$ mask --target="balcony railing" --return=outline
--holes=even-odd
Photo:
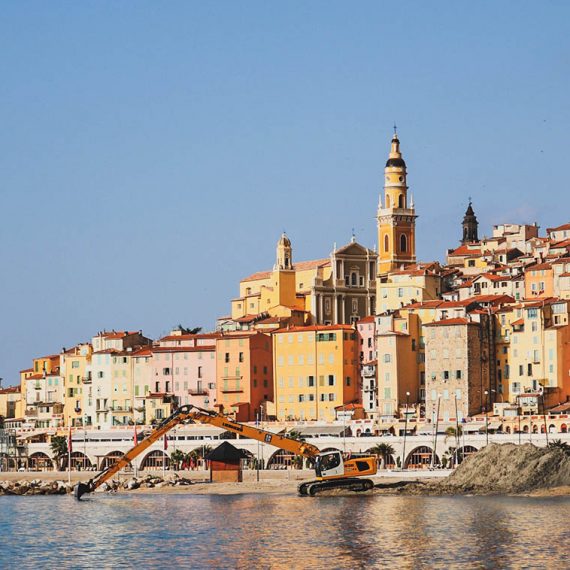
[[[204,388],[196,388],[192,389],[192,388],[188,390],[188,394],[194,396],[203,396],[208,395],[208,391]]]
[[[123,406],[117,405],[115,406],[110,406],[109,409],[112,413],[117,412],[131,412],[133,407],[129,406]]]
[[[91,384],[92,382],[92,377],[90,376],[86,376],[81,378],[83,384]]]

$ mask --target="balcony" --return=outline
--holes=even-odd
[[[97,404],[96,408],[96,412],[99,413],[107,413],[109,410],[109,406],[106,404]]]
[[[192,389],[192,388],[188,390],[188,394],[194,396],[204,396],[208,395],[208,391],[204,388],[196,388]]]
[[[92,379],[91,375],[87,375],[89,376],[83,377],[81,379],[82,383],[85,384],[90,384],[92,383]]]
[[[31,408],[27,408],[29,409],[26,409],[25,414],[26,417],[36,417],[38,416],[38,412],[37,408],[35,409]]]
[[[117,405],[113,406],[109,406],[109,411],[112,413],[119,413],[128,412],[128,413],[132,412],[132,410],[131,406],[122,406]]]
[[[36,383],[34,386],[34,389],[37,390],[41,390],[42,388],[41,384],[37,382]]]

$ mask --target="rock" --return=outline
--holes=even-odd
[[[127,482],[127,489],[132,490],[137,489],[140,487],[140,483],[136,480],[135,481],[134,479]]]

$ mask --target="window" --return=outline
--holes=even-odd
[[[238,358],[239,362],[244,362],[244,357],[243,352],[239,352],[239,354]]]
[[[307,380],[308,386],[309,387],[314,387],[315,385],[315,377],[313,376],[308,376]]]
[[[229,353],[225,353],[225,360],[223,360],[227,363],[231,362],[230,361],[230,355]]]
[[[350,377],[346,377],[346,386],[350,386],[351,384],[351,379]]]
[[[384,251],[387,252],[389,251],[389,236],[386,234],[384,237]],[[386,207],[389,207],[389,198],[387,195],[386,200]]]
[[[391,361],[391,355],[387,353],[385,354],[384,355],[384,362],[386,363],[390,363]]]
[[[400,251],[402,252],[406,252],[407,250],[407,238],[405,234],[402,234],[400,237]]]
[[[445,370],[444,372],[443,370],[443,378],[444,380],[448,380],[449,378],[449,371]]]
[[[328,378],[328,385],[330,386],[334,386],[335,384],[335,379],[334,375],[329,375]]]
[[[456,379],[461,379],[462,377],[462,371],[460,370],[456,370]]]

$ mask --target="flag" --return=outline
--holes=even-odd
[[[71,454],[72,452],[72,434],[71,425],[69,425],[69,429],[68,444],[68,453]]]
[[[168,448],[168,442],[166,434],[164,436],[164,450],[166,451]]]
[[[138,445],[138,438],[137,427],[135,423],[134,432],[134,444],[135,446]]]

